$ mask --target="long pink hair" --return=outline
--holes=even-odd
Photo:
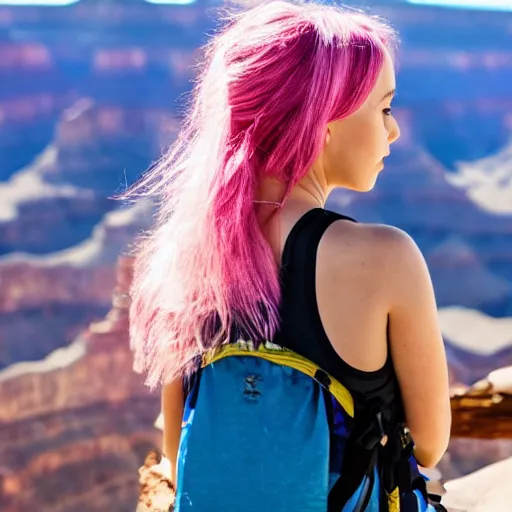
[[[349,116],[361,106],[374,86],[387,51],[393,52],[396,40],[393,30],[383,21],[355,11],[331,6],[271,1],[245,12],[232,15],[225,26],[207,45],[201,73],[194,87],[190,111],[179,135],[167,154],[128,192],[128,196],[148,195],[159,199],[154,229],[139,240],[131,289],[130,336],[137,371],[147,371],[146,384],[150,387],[185,376],[195,369],[202,353],[227,341],[235,325],[256,343],[272,339],[279,325],[280,286],[278,268],[257,219],[254,200],[259,180],[263,175],[276,177],[285,184],[284,202],[293,186],[306,174],[322,150],[328,122]]]

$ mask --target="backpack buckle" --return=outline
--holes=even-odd
[[[329,377],[326,372],[320,369],[317,369],[315,373],[314,378],[318,383],[326,389],[329,390],[331,383],[331,381]]]
[[[377,423],[379,428],[380,438],[380,444],[385,447],[387,443],[389,438],[388,437],[384,430],[382,418],[382,412],[379,411],[376,416],[377,418]]]
[[[358,442],[364,449],[369,450],[373,450],[379,446],[377,445],[385,446],[388,441],[388,435],[385,433],[383,424],[382,413],[380,412],[375,415],[375,419],[371,421],[369,426],[359,439]]]

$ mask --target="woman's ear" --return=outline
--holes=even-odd
[[[327,146],[330,142],[331,138],[331,134],[330,129],[331,128],[327,127],[325,139],[325,145]]]

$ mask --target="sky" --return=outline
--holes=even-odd
[[[459,8],[469,8],[485,10],[491,10],[512,11],[512,0],[406,0],[410,3],[428,5],[435,5]]]
[[[434,5],[458,8],[469,8],[487,10],[491,10],[512,11],[512,0],[405,0],[410,3],[428,5]],[[0,0],[0,5],[51,5],[58,6],[74,4],[81,0]],[[196,0],[145,0],[151,3],[164,4],[176,4],[181,5],[192,4]]]
[[[70,5],[76,3],[77,3],[81,0],[0,0],[0,5],[37,5],[60,6]],[[144,0],[150,3],[161,4],[166,4],[183,5],[192,4],[197,0]]]

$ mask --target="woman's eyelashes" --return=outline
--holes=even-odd
[[[384,115],[389,116],[392,114],[392,110],[391,108],[387,108],[383,110]]]

